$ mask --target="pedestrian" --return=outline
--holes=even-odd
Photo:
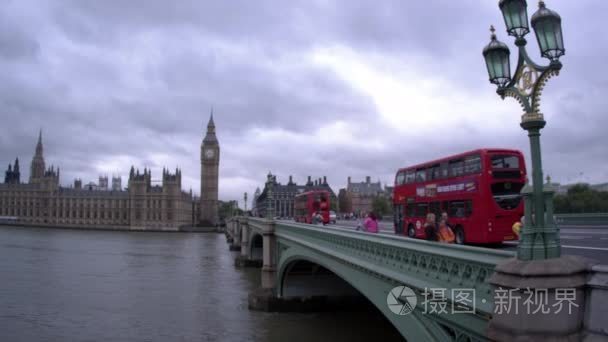
[[[512,230],[518,240],[520,237],[520,233],[523,226],[524,218],[523,216],[522,216],[519,222],[515,222],[512,227]]]
[[[424,227],[427,240],[432,241],[437,241],[437,233],[436,218],[435,214],[431,213],[428,213],[426,217],[426,221]]]
[[[373,212],[370,212],[364,222],[364,226],[366,231],[372,233],[378,233],[378,225],[377,218]]]
[[[317,213],[316,211],[312,213],[311,218],[311,224],[315,225],[318,224],[318,220]]]
[[[317,212],[317,220],[318,224],[323,225],[325,225],[324,219],[322,214],[320,213],[322,212]]]
[[[438,235],[437,233],[438,240],[439,242],[450,243],[454,243],[455,239],[455,236],[452,230],[448,225],[445,219],[441,219],[439,224]]]
[[[455,228],[449,223],[449,220],[447,212],[443,211],[441,214],[441,219],[439,220],[444,220],[446,225],[451,229]]]

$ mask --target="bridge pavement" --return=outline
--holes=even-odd
[[[560,226],[560,235],[562,246],[562,254],[567,255],[575,255],[597,260],[602,264],[608,264],[608,226],[595,226],[591,228],[588,226]],[[334,225],[329,225],[326,227],[332,227],[349,228],[354,229],[357,225],[359,221],[351,220],[340,220]],[[392,221],[380,221],[379,226],[381,234],[393,234],[393,225]],[[511,251],[516,251],[517,242],[508,242],[499,247],[491,247]]]

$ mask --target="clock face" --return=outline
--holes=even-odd
[[[213,158],[214,156],[214,150],[212,149],[206,149],[205,152],[205,156],[209,159]]]

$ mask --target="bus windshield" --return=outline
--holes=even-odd
[[[495,155],[491,157],[492,170],[493,169],[519,169],[519,160],[518,156],[512,155]]]
[[[493,197],[497,205],[502,209],[509,210],[517,208],[521,200],[520,192],[524,184],[517,182],[499,182],[491,185],[491,189]]]

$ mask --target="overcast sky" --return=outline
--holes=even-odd
[[[121,174],[126,185],[130,165],[153,168],[153,178],[159,179],[163,166],[183,168],[183,188],[200,192],[200,145],[212,105],[221,149],[220,176],[220,200],[238,199],[262,185],[269,170],[283,183],[291,174],[299,184],[309,176],[326,176],[336,192],[345,185],[348,176],[361,181],[368,175],[390,185],[397,168],[480,147],[518,148],[529,156],[528,138],[519,125],[522,110],[513,99],[501,100],[488,80],[481,50],[489,40],[489,24],[496,25],[499,39],[510,45],[514,69],[516,54],[512,38],[508,37],[496,1],[478,0],[390,1],[326,0],[280,1],[185,1],[103,0],[45,1],[3,0],[0,9],[0,157],[2,172],[17,155],[22,163],[22,180],[27,180],[39,128],[43,130],[46,163],[61,166],[61,184],[71,184],[76,177],[95,182],[99,174]],[[556,181],[566,183],[577,181],[608,182],[608,140],[604,134],[608,126],[608,73],[605,68],[608,52],[605,18],[608,2],[599,0],[547,0],[547,6],[562,15],[566,52],[562,74],[547,83],[541,108],[548,122],[542,137],[544,170]],[[541,60],[533,33],[527,37],[532,57]],[[529,1],[529,17],[537,7],[537,1]]]

